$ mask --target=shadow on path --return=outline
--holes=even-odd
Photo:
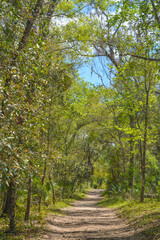
[[[142,240],[144,239],[149,240],[153,240],[152,238],[147,236],[147,231],[142,231],[137,232],[129,228],[129,226],[116,216],[113,210],[106,208],[97,207],[96,203],[102,199],[101,194],[102,190],[95,190],[88,193],[88,195],[85,199],[75,202],[72,207],[63,210],[64,216],[58,216],[56,217],[51,215],[48,219],[47,229],[46,230],[46,234],[42,239],[57,240],[101,240]]]

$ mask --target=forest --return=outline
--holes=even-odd
[[[0,149],[0,222],[3,226],[0,230],[8,229],[11,233],[17,229],[20,222],[28,222],[45,209],[65,200],[77,198],[80,193],[84,193],[88,188],[105,189],[107,196],[121,196],[125,198],[137,199],[141,204],[147,198],[151,198],[159,204],[160,200],[160,59],[160,0],[24,0],[0,0],[0,7]],[[79,67],[90,65],[91,73],[97,74],[102,84],[95,85],[79,77]]]

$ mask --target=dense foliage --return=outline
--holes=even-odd
[[[130,194],[144,201],[145,193],[159,197],[160,191],[160,125],[159,121],[160,113],[159,99],[160,95],[159,83],[160,49],[159,45],[160,27],[160,8],[158,0],[136,1],[123,0],[97,1],[62,1],[58,0],[51,1],[36,0],[38,1],[2,0],[0,13],[1,17],[0,35],[1,49],[0,98],[1,104],[0,127],[0,196],[2,217],[10,217],[10,231],[15,230],[15,214],[22,205],[25,221],[29,220],[31,205],[35,205],[40,211],[41,205],[55,204],[56,200],[72,197],[78,192],[90,186],[98,188],[104,186],[109,194]],[[102,81],[102,85],[95,86],[86,82],[79,78],[78,67],[93,59],[99,59],[98,69],[93,65],[91,71],[96,73]]]

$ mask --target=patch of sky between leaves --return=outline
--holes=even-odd
[[[92,58],[90,62],[86,64],[83,64],[79,69],[79,74],[80,78],[85,79],[83,80],[91,83],[95,85],[95,86],[99,86],[110,87],[110,82],[106,74],[103,72],[101,64],[98,57],[94,58]]]
[[[101,85],[108,87],[110,86],[109,81],[109,80],[100,73],[100,67],[101,69],[100,63],[98,58],[92,58],[92,59],[89,64],[84,64],[78,69],[80,78],[84,79],[84,81],[90,82],[96,86]],[[71,19],[63,15],[57,18],[57,17],[52,19],[52,23],[60,27],[62,27],[69,23],[69,22],[74,21],[74,22],[78,21],[77,17],[75,17]],[[106,19],[102,15],[95,11],[95,10],[92,6],[88,6],[84,8],[82,12],[87,15],[99,19],[102,25],[102,21],[105,24]],[[111,11],[113,15],[115,11],[115,9],[110,8],[110,13]],[[95,71],[93,71],[93,68],[95,68]],[[93,65],[93,61],[94,59],[94,63]],[[98,71],[96,70],[99,69]],[[96,69],[95,67],[96,65]]]

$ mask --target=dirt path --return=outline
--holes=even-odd
[[[128,225],[127,225],[120,219],[116,216],[113,210],[106,208],[97,207],[95,204],[103,198],[100,196],[101,190],[94,190],[88,193],[88,197],[80,201],[75,202],[73,206],[68,208],[63,211],[65,215],[61,216],[49,216],[46,232],[46,234],[43,238],[43,240],[103,240],[131,240],[150,239],[145,236],[130,229]]]

